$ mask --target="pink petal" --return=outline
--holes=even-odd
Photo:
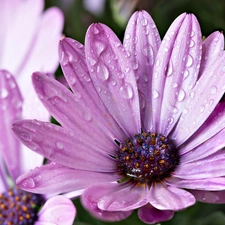
[[[72,202],[68,199],[62,196],[56,196],[54,197],[53,197],[48,200],[47,201],[41,210],[38,214],[38,221],[43,223],[51,223],[59,225],[72,225],[76,215],[76,210]]]
[[[225,124],[225,103],[220,101],[211,114],[200,128],[196,131],[194,135],[187,140],[184,144],[180,146],[179,151],[180,154],[182,155],[192,150],[196,147],[199,146],[201,149],[201,144],[206,141],[210,143],[212,142],[208,139],[212,139],[214,141],[219,141],[221,144],[220,140],[217,140],[216,139],[217,135],[216,135],[218,132],[218,139],[219,139],[220,134],[220,131],[222,135]],[[204,151],[204,155],[206,155],[208,151]],[[215,135],[214,139],[212,137]]]
[[[195,203],[195,199],[193,195],[192,195],[188,192],[182,189],[174,187],[166,186],[165,184],[159,183],[155,183],[157,184],[152,185],[148,196],[150,204],[154,207],[160,210],[170,210],[175,211],[184,209],[194,204]]]
[[[32,150],[42,155],[50,160],[72,168],[84,169],[85,170],[110,172],[115,171],[116,167],[116,163],[109,154],[105,152],[105,148],[98,145],[88,139],[84,140],[84,136],[78,134],[80,133],[75,133],[72,131],[56,125],[50,123],[33,120],[26,120],[22,121],[18,121],[13,124],[13,130],[19,140],[28,147]]]
[[[204,73],[207,68],[207,66],[208,68],[223,50],[224,52],[224,37],[222,33],[217,31],[210,35],[204,40],[202,48],[202,56],[201,65],[199,73],[200,76]]]
[[[86,190],[85,191],[83,195],[87,198],[91,198],[92,195],[97,195],[99,199],[97,204],[98,208],[104,211],[129,211],[140,207],[148,203],[147,197],[148,189],[147,187],[144,187],[140,185],[132,185],[131,183],[125,184],[111,183],[108,183],[104,184],[99,184],[93,185]]]
[[[107,130],[107,124],[104,128],[104,124],[106,124],[104,117],[101,113],[101,111],[96,109],[96,105],[91,101],[87,102],[87,98],[83,96],[85,96],[84,91],[77,98],[76,94],[72,94],[67,88],[60,83],[53,79],[43,74],[39,73],[33,73],[33,79],[34,87],[40,99],[45,106],[55,119],[64,127],[71,129],[77,133],[79,132],[81,136],[86,137],[92,142],[97,141],[101,147],[99,148],[111,149],[115,148],[114,142],[111,136],[110,131]]]
[[[165,221],[172,219],[174,212],[173,211],[165,210],[159,210],[153,207],[149,204],[148,204],[138,209],[138,217],[145,223],[149,224],[153,224]]]
[[[77,100],[82,101],[88,106],[93,106],[93,109],[91,111],[98,113],[98,124],[101,125],[101,131],[104,123],[105,128],[104,130],[108,129],[108,132],[113,138],[119,140],[123,140],[127,138],[124,133],[115,121],[104,105],[97,92],[90,77],[86,62],[83,45],[76,41],[68,38],[65,38],[61,40],[59,47],[59,52],[61,64],[64,74],[70,86],[73,91],[74,95]]]
[[[158,121],[160,121],[160,116],[161,108],[163,97],[163,93],[165,84],[166,76],[166,72],[165,68],[169,67],[168,66],[171,54],[170,54],[172,49],[173,49],[177,34],[186,16],[186,14],[182,14],[175,20],[167,32],[167,33],[164,38],[164,42],[161,44],[158,52],[156,57],[156,61],[154,65],[153,73],[154,75],[152,79],[152,108],[151,106],[152,112],[152,121],[149,121],[146,125],[147,128],[148,126],[148,130],[154,130],[155,132],[159,132],[159,126]],[[169,51],[165,51],[165,49],[167,50]]]
[[[218,103],[224,93],[225,85],[225,72],[222,70],[225,65],[225,53],[224,53],[217,57],[212,66],[207,68],[207,70],[202,75],[190,93],[187,104],[184,111],[179,120],[175,130],[172,134],[172,138],[175,139],[177,147],[185,141],[203,124],[212,112]]]
[[[107,108],[119,125],[129,137],[136,133],[140,132],[140,117],[138,93],[134,72],[127,54],[120,41],[110,28],[102,24],[93,24],[87,31],[85,42],[85,53],[90,74],[90,75],[98,93]]]
[[[107,193],[108,189],[106,188],[107,184],[106,185],[102,185],[98,186],[100,189],[96,190],[95,185],[93,188],[91,187],[85,190],[81,198],[81,201],[83,205],[92,215],[98,219],[106,221],[111,221],[111,222],[115,221],[119,221],[124,219],[131,215],[132,211],[105,211],[98,208],[98,203],[100,198],[106,193]],[[96,191],[94,194],[92,191],[91,191],[92,189]],[[119,184],[115,184],[113,185],[117,185]]]
[[[167,179],[165,182],[169,185],[174,186],[180,188],[192,189],[201,190],[208,190],[213,191],[224,190],[225,188],[225,178],[223,177],[210,178],[198,179],[180,179],[174,177]]]
[[[1,159],[0,163],[1,163],[0,166],[0,193],[2,193],[8,190],[9,186],[8,188],[7,178],[8,174],[7,176],[7,171],[5,170],[5,166],[3,162],[3,160]],[[1,154],[0,152],[0,159],[1,157],[2,158]]]
[[[170,54],[169,58],[170,57],[167,65],[167,69],[164,73],[165,79],[165,85],[163,95],[161,112],[160,119],[160,128],[159,132],[165,134],[163,135],[168,135],[175,125],[179,118],[184,108],[188,98],[191,89],[195,84],[197,77],[200,65],[201,54],[202,38],[200,27],[198,21],[194,15],[190,14],[185,17],[180,27],[175,39],[175,43],[171,46],[172,45],[167,46],[168,39],[171,37],[169,31],[163,40],[160,50],[165,52],[163,57]]]
[[[51,163],[40,167],[37,167],[33,170],[20,176],[17,180],[17,185],[22,189],[36,193],[43,194],[57,194],[75,191],[79,191],[84,189],[96,183],[105,182],[110,182],[117,181],[120,177],[115,173],[102,173],[90,171],[86,171],[78,169],[74,169],[67,167],[61,165],[56,163]]]
[[[175,171],[173,172],[173,176],[178,178],[193,179],[197,179],[210,178],[224,176],[225,174],[225,170],[223,169],[225,165],[225,154],[223,150],[219,151],[214,154],[200,160],[188,163],[182,163],[176,167]]]
[[[197,147],[191,150],[191,149],[185,154],[180,157],[180,163],[187,163],[197,161],[204,158],[209,156],[213,154],[222,149],[225,145],[225,138],[224,140],[225,133],[225,129],[222,130],[211,138],[206,141],[202,144],[201,144]],[[181,154],[182,152],[182,147],[181,149]]]
[[[202,191],[194,190],[190,190],[191,193],[195,196],[196,200],[202,202],[207,203],[220,204],[224,204],[225,202],[225,191]]]
[[[13,76],[8,72],[4,70],[0,70],[0,108],[1,106],[0,114],[0,126],[2,131],[0,137],[0,149],[3,155],[8,169],[10,174],[13,179],[20,175],[21,171],[21,161],[20,148],[21,146],[19,142],[15,137],[11,129],[11,125],[13,122],[21,117],[22,103],[23,101],[19,90],[16,82]]]
[[[134,70],[137,81],[138,88],[139,92],[139,97],[141,109],[142,127],[145,131],[149,127],[145,127],[151,119],[151,113],[149,113],[151,106],[151,91],[152,75],[153,77],[152,71],[153,65],[155,61],[156,55],[160,45],[161,40],[160,39],[159,33],[153,20],[150,16],[146,11],[140,11],[134,13],[131,17],[126,28],[124,39],[124,46],[128,54]]]

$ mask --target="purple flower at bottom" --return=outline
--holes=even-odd
[[[69,38],[61,39],[59,51],[61,67],[72,91],[55,80],[40,73],[33,73],[33,83],[40,100],[61,126],[35,120],[22,120],[14,123],[13,130],[21,142],[34,151],[55,162],[39,167],[17,178],[17,185],[22,189],[36,193],[67,193],[71,197],[81,196],[82,204],[91,214],[100,219],[108,221],[115,221],[124,219],[130,215],[134,209],[138,209],[139,218],[149,224],[171,219],[176,211],[184,209],[192,205],[197,201],[220,203],[225,203],[225,165],[224,161],[225,155],[222,149],[225,145],[225,104],[220,101],[225,89],[225,68],[224,39],[221,33],[215,32],[203,41],[198,21],[193,14],[182,14],[174,21],[161,42],[155,23],[145,11],[134,13],[127,25],[123,45],[110,28],[102,24],[94,24],[89,27],[85,40],[85,46]]]

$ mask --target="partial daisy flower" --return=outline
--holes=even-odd
[[[57,51],[58,53],[58,43],[62,36],[63,22],[64,21],[62,13],[58,8],[53,7],[43,12],[44,8],[44,0],[36,0],[32,1],[26,0],[2,0],[0,4],[0,20],[1,24],[0,33],[0,70],[8,71],[14,76],[21,92],[23,101],[22,110],[22,118],[37,118],[41,120],[50,120],[50,115],[40,102],[33,88],[31,77],[32,73],[36,71],[40,71],[53,74],[58,66]],[[0,135],[0,150],[5,158],[0,158],[1,164],[5,161],[10,174],[15,179],[21,174],[36,166],[42,165],[43,161],[43,157],[29,150],[23,145],[18,142],[11,131],[11,124],[13,121],[10,114],[5,113],[5,105],[1,105],[1,110],[0,121],[6,126],[7,132]],[[5,89],[1,89],[1,99],[7,98],[9,94]],[[20,164],[21,168],[16,167],[18,159],[27,163]],[[19,102],[15,102],[13,107],[20,107]],[[12,111],[11,113],[16,113]]]
[[[6,169],[3,163],[0,164],[0,203],[1,207],[0,218],[0,224],[6,225],[10,224],[13,225],[28,225],[32,224],[37,225],[53,224],[64,225],[72,225],[76,214],[76,210],[71,200],[63,196],[56,196],[47,200],[46,196],[26,192],[17,187],[14,179],[9,177]],[[12,122],[21,117],[22,109],[22,97],[14,77],[6,71],[1,70],[0,73],[0,90],[1,94],[0,101],[1,108],[0,113],[0,122],[2,131],[1,134],[1,138],[5,139],[4,142],[0,142],[1,147],[4,148],[4,151],[8,150],[8,152],[14,152],[15,155],[9,155],[9,162],[17,163],[14,165],[19,172],[27,162],[20,158],[20,145],[17,140],[13,140],[10,127]],[[0,151],[1,157],[2,159],[2,151]],[[11,157],[16,158],[11,160]],[[15,151],[11,151],[12,148]]]
[[[34,151],[55,162],[35,169],[18,177],[17,183],[22,189],[36,193],[67,193],[71,197],[81,196],[82,205],[95,217],[107,221],[115,221],[125,219],[137,208],[140,220],[150,224],[171,219],[176,211],[182,210],[192,205],[197,201],[215,202],[210,196],[210,192],[220,200],[216,201],[224,204],[225,200],[224,194],[225,186],[224,152],[222,149],[225,145],[225,104],[219,102],[225,90],[225,69],[224,36],[216,31],[203,41],[198,21],[193,14],[182,14],[174,21],[161,42],[155,23],[146,11],[135,12],[127,24],[123,45],[112,30],[104,24],[92,24],[88,29],[85,40],[85,46],[74,40],[67,38],[61,39],[59,51],[61,66],[72,92],[55,80],[41,73],[33,73],[33,83],[40,100],[61,126],[35,120],[22,120],[14,123],[13,130],[20,141]]]

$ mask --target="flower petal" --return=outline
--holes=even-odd
[[[129,211],[140,207],[148,203],[147,196],[148,191],[148,187],[144,187],[140,185],[135,186],[130,183],[126,184],[110,183],[106,183],[108,184],[100,184],[94,185],[90,187],[85,191],[84,195],[88,196],[92,193],[97,194],[98,198],[99,196],[98,205],[97,203],[98,208],[104,211]]]
[[[192,150],[196,147],[199,146],[206,141],[210,139],[214,141],[220,141],[216,140],[217,132],[218,134],[218,139],[219,139],[220,134],[219,133],[221,132],[223,133],[222,129],[223,130],[225,126],[225,104],[224,102],[220,102],[216,107],[211,114],[204,123],[194,134],[194,135],[189,138],[184,144],[180,146],[179,150],[179,154],[182,155]],[[208,153],[205,151],[204,155]],[[211,138],[214,136],[215,134],[215,138]]]
[[[38,221],[43,222],[51,223],[59,225],[72,225],[76,215],[76,210],[71,200],[67,199],[66,197],[60,196],[56,196],[47,200],[40,212],[38,214]]]
[[[160,45],[161,40],[159,34],[159,33],[153,20],[147,12],[143,10],[144,11],[135,12],[131,17],[126,28],[123,44],[128,54],[134,70],[137,81],[141,109],[142,127],[144,130],[148,130],[145,126],[151,119],[151,113],[149,113],[151,106],[151,87],[153,72],[152,74],[153,65],[155,61],[156,55]]]
[[[220,204],[224,204],[225,202],[225,191],[202,191],[194,190],[190,190],[191,193],[195,196],[196,200],[202,202],[207,203]]]
[[[199,77],[200,76],[204,73],[208,66],[209,68],[210,66],[218,55],[223,51],[224,51],[224,37],[222,33],[217,31],[211,34],[204,40],[202,48],[202,56],[201,65],[199,73]]]
[[[98,93],[107,108],[119,125],[129,137],[130,136],[141,131],[139,102],[137,86],[133,69],[130,62],[127,54],[120,41],[110,28],[102,24],[93,24],[87,31],[85,42],[85,53],[90,74],[90,75]]]
[[[12,178],[15,179],[20,175],[21,171],[21,167],[20,160],[21,162],[20,148],[21,146],[19,142],[15,137],[11,129],[11,125],[13,122],[21,117],[22,105],[23,101],[18,87],[16,82],[13,76],[7,71],[1,69],[0,74],[0,104],[1,108],[0,113],[0,126],[2,131],[0,137],[0,149],[4,157],[7,167]]]
[[[197,79],[200,66],[201,53],[202,39],[201,32],[198,21],[194,15],[190,14],[185,17],[178,31],[174,41],[173,45],[167,45],[168,39],[172,38],[169,30],[162,42],[159,52],[159,54],[165,54],[161,57],[166,57],[166,54],[169,55],[169,60],[167,65],[167,69],[162,75],[166,76],[165,81],[165,85],[163,95],[161,112],[160,119],[159,132],[165,134],[163,135],[168,135],[175,125],[179,118],[184,108],[188,98],[191,88],[194,86]],[[163,50],[166,53],[162,53]]]
[[[210,178],[224,176],[225,174],[225,170],[223,169],[225,164],[224,162],[225,156],[225,151],[221,150],[222,151],[217,152],[214,154],[209,156],[209,157],[196,161],[188,163],[182,163],[176,167],[175,171],[173,172],[173,176],[178,178],[187,179],[197,179]]]
[[[52,163],[39,167],[37,167],[33,170],[20,176],[17,180],[17,185],[22,189],[32,192],[42,194],[57,194],[75,191],[79,191],[84,189],[88,187],[93,184],[103,182],[111,182],[115,181],[119,179],[117,173],[101,173],[90,171],[84,171],[82,170],[69,168],[56,163]]]
[[[81,200],[83,206],[95,217],[102,220],[107,221],[119,221],[124,219],[131,215],[132,211],[105,211],[98,208],[98,204],[99,200],[102,196],[108,192],[107,183],[105,186],[104,184],[102,185],[94,186],[93,188],[91,187],[85,190],[82,195]],[[92,192],[92,190],[95,190],[95,193]],[[96,189],[97,187],[101,189]],[[113,185],[117,185],[119,184],[115,184]]]
[[[208,68],[202,75],[197,82],[195,86],[190,93],[185,109],[181,116],[175,129],[171,136],[176,141],[176,145],[179,146],[191,136],[206,120],[212,112],[218,103],[224,93],[225,87],[225,72],[223,68],[225,65],[225,51],[220,56],[216,58],[212,66]]]
[[[193,195],[192,195],[188,192],[182,189],[174,187],[166,186],[164,186],[166,185],[161,183],[157,183],[153,185],[152,185],[150,189],[149,196],[149,201],[152,206],[160,210],[170,210],[174,211],[181,210],[190,206],[194,204],[195,203],[195,199]]]
[[[159,210],[155,208],[149,204],[146,204],[146,205],[138,209],[138,217],[145,223],[149,224],[153,224],[165,221],[172,219],[174,212],[173,211],[165,210]]]
[[[72,39],[68,38],[64,38],[60,41],[59,50],[59,55],[62,69],[65,76],[77,100],[85,102],[86,106],[93,106],[93,109],[90,111],[98,112],[98,121],[101,126],[101,131],[103,125],[105,126],[104,130],[108,132],[114,139],[121,140],[121,139],[125,141],[126,137],[124,133],[112,117],[101,100],[94,86],[89,73],[86,62],[83,45],[76,41]]]
[[[96,146],[94,141],[90,142],[88,138],[84,140],[84,137],[79,135],[79,133],[75,133],[70,130],[64,128],[50,123],[33,120],[25,120],[21,121],[18,121],[13,124],[13,130],[19,140],[28,147],[32,150],[42,155],[52,161],[73,168],[95,171],[111,172],[116,170],[116,164],[110,155],[104,151],[106,150],[97,144],[98,140],[96,140]]]
[[[180,179],[172,177],[168,179],[164,182],[167,183],[169,185],[181,188],[192,189],[203,190],[214,191],[225,190],[225,178],[223,177],[212,178],[198,179]]]
[[[167,33],[164,38],[164,42],[161,44],[158,52],[156,57],[156,61],[154,65],[153,72],[154,75],[152,79],[152,121],[148,121],[148,125],[147,123],[146,125],[150,131],[159,132],[159,124],[161,108],[163,97],[164,85],[165,87],[166,74],[167,70],[164,69],[168,67],[168,65],[171,55],[171,50],[173,49],[177,34],[186,16],[185,12],[184,14],[180,15],[173,23],[167,32]],[[164,50],[166,49],[167,51]]]
[[[96,105],[91,101],[87,102],[85,95],[80,95],[78,99],[76,95],[71,93],[67,88],[57,81],[41,73],[33,73],[33,81],[34,87],[40,99],[45,106],[55,119],[64,127],[80,133],[80,136],[90,138],[90,140],[97,141],[99,145],[103,145],[106,149],[114,149],[114,142],[109,131],[107,130],[107,126],[103,126],[105,125],[104,117],[98,109],[96,109]],[[84,92],[81,93],[84,94]],[[107,115],[104,116],[107,117]]]
[[[201,144],[197,147],[189,151],[185,154],[180,157],[180,163],[188,163],[200,160],[213,154],[222,149],[225,145],[225,138],[224,140],[225,133],[225,129],[224,129],[218,133],[214,136],[206,141],[202,144]]]

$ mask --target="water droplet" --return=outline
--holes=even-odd
[[[195,43],[192,39],[189,44],[189,47],[192,48],[195,44]]]
[[[178,87],[178,85],[175,81],[173,84],[172,82],[172,88],[174,88]]]
[[[117,84],[116,80],[113,80],[112,83],[113,87],[114,86]]]
[[[210,89],[210,94],[215,95],[217,92],[217,87],[216,86],[212,86]]]
[[[169,124],[173,124],[174,120],[174,118],[173,117],[169,117],[168,120]]]
[[[155,98],[155,99],[159,97],[159,94],[157,90],[153,90],[152,93],[153,98]]]
[[[98,56],[100,56],[101,53],[105,50],[106,46],[103,42],[97,42],[96,40],[95,45],[95,49]]]
[[[104,81],[108,80],[109,76],[109,72],[107,67],[103,64],[100,65],[100,63],[97,68],[97,70],[98,78],[99,78]]]
[[[126,40],[130,39],[131,35],[127,33],[126,32],[125,38]]]
[[[133,96],[133,90],[132,86],[128,83],[125,83],[125,85],[121,87],[120,88],[120,92],[122,97],[126,99],[131,99]]]
[[[163,50],[165,51],[163,52],[168,52],[169,51],[167,47],[166,46]]]
[[[22,133],[21,134],[21,138],[26,141],[31,141],[31,137],[29,133],[24,132]]]
[[[180,102],[184,100],[185,97],[185,93],[183,89],[180,89],[180,90],[177,96],[177,100]]]
[[[201,113],[204,112],[205,108],[204,104],[203,106],[202,104],[199,109]]]
[[[157,59],[155,65],[157,67],[158,67],[160,63],[159,59]]]
[[[88,57],[88,61],[89,61],[91,66],[94,66],[95,65],[97,61],[94,59],[90,57]]]
[[[184,78],[182,79],[186,79],[188,77],[189,73],[190,72],[186,69],[184,72]]]
[[[61,142],[56,142],[56,147],[61,150],[65,147],[64,146]]]
[[[93,28],[93,33],[95,34],[99,34],[99,32],[100,32],[96,26],[95,24]]]
[[[209,105],[212,105],[214,102],[214,100],[212,99],[209,100]]]
[[[193,63],[193,59],[192,56],[188,55],[186,65],[186,67],[190,67]]]
[[[190,93],[190,98],[193,99],[195,95],[195,93],[196,92],[192,91]]]
[[[167,72],[167,76],[168,76],[172,75],[173,71],[173,65],[171,60],[170,59],[168,68]]]
[[[145,18],[142,18],[140,22],[141,26],[147,26],[148,22],[149,21]]]
[[[7,89],[3,88],[0,90],[0,95],[2,99],[3,97],[3,99],[7,97],[9,93],[8,93]]]
[[[67,76],[67,80],[70,85],[74,85],[76,81],[75,77],[71,76]]]
[[[86,121],[90,121],[92,117],[92,115],[89,109],[86,109],[83,116]]]
[[[34,188],[36,186],[34,180],[32,178],[28,178],[22,181],[22,186],[25,188]]]
[[[186,107],[185,109],[184,107],[183,114],[187,114],[189,111]]]

